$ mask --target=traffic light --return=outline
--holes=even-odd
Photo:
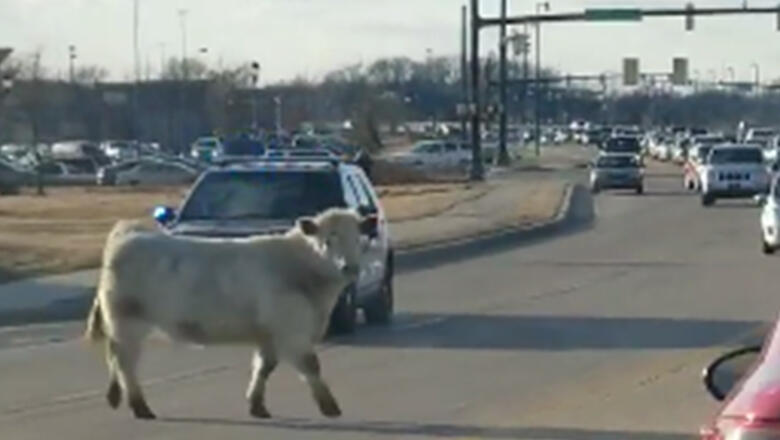
[[[688,58],[673,58],[673,71],[671,81],[673,85],[686,85],[688,82]]]
[[[694,15],[693,13],[695,8],[693,4],[689,2],[686,5],[685,28],[686,31],[694,31]]]
[[[639,84],[639,58],[623,58],[623,84],[626,86],[635,86]]]
[[[529,35],[525,33],[520,33],[514,32],[510,38],[512,45],[514,55],[517,56],[524,54],[529,53],[530,47]]]
[[[776,14],[777,20],[777,30],[779,30],[780,32],[780,5],[778,5],[777,16]]]

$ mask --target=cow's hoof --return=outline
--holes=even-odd
[[[121,396],[122,392],[118,382],[114,381],[110,385],[106,395],[106,399],[109,405],[113,409],[117,409],[121,401]]]
[[[148,406],[145,401],[141,400],[142,401],[131,401],[130,405],[135,417],[138,419],[147,420],[151,420],[156,419],[156,416],[151,410]]]
[[[323,415],[327,417],[332,418],[341,417],[342,413],[336,401],[332,399],[328,399],[320,402],[320,410]]]
[[[267,419],[271,418],[271,414],[263,404],[250,404],[250,416],[261,419]]]

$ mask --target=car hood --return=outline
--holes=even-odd
[[[283,234],[294,226],[295,221],[291,219],[287,220],[212,220],[182,221],[177,223],[169,228],[169,232],[175,235],[207,237],[245,237],[257,235]]]

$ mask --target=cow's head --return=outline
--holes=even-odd
[[[364,251],[362,240],[362,235],[371,235],[370,232],[376,229],[376,217],[363,218],[349,210],[341,209],[331,209],[314,218],[305,217],[298,220],[297,225],[303,234],[316,240],[326,257],[339,266],[343,274],[351,282],[356,280],[359,274],[361,257]]]

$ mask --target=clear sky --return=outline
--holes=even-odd
[[[360,61],[367,63],[379,57],[403,55],[423,60],[429,47],[435,55],[455,55],[459,49],[460,7],[465,0],[138,0],[140,4],[140,44],[142,65],[148,64],[152,75],[158,72],[162,55],[180,56],[182,39],[178,11],[185,8],[188,52],[193,57],[202,46],[208,49],[207,54],[197,54],[210,64],[230,64],[257,59],[262,65],[263,82],[289,78],[299,75],[316,78],[333,68]],[[707,79],[717,76],[729,79],[728,66],[732,66],[737,79],[752,78],[751,63],[759,63],[763,79],[780,77],[780,33],[776,29],[776,16],[766,15],[697,19],[696,32],[685,32],[682,18],[647,20],[641,23],[603,24],[560,24],[543,26],[543,63],[574,73],[596,73],[619,70],[622,56],[639,56],[643,70],[657,72],[670,70],[673,56],[689,56],[692,71]],[[133,70],[132,41],[132,0],[0,0],[0,44],[14,47],[17,52],[26,53],[41,49],[44,63],[55,71],[67,71],[69,43],[77,47],[78,63],[99,64],[108,68],[113,79],[129,78]],[[551,0],[552,12],[568,12],[596,6],[682,6],[685,1],[649,0]],[[511,14],[532,13],[535,1],[510,0]],[[695,0],[696,6],[740,6],[744,0]],[[498,12],[499,0],[481,0],[483,15],[492,16]],[[484,54],[496,47],[495,31],[483,31]],[[777,0],[748,0],[750,5],[777,6]]]

